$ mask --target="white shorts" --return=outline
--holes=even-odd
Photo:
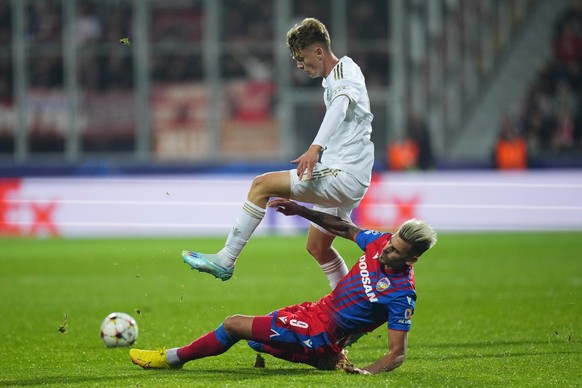
[[[311,180],[304,180],[300,181],[296,169],[289,170],[291,182],[290,187],[290,199],[302,202],[309,203],[314,205],[313,209],[322,212],[338,216],[342,218],[349,219],[354,208],[358,206],[369,188],[357,181],[355,177],[344,171],[329,168],[318,162],[313,171]],[[331,234],[318,225],[311,223],[317,229],[327,234]]]

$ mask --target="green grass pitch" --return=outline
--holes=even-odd
[[[266,369],[253,369],[255,353],[242,341],[224,355],[194,361],[177,371],[142,370],[130,362],[126,348],[106,349],[99,338],[100,321],[111,311],[124,311],[136,317],[140,331],[137,347],[148,348],[182,346],[216,327],[226,316],[237,313],[258,315],[286,305],[317,299],[330,290],[325,277],[304,249],[304,237],[254,237],[238,262],[235,277],[226,283],[189,269],[179,256],[182,249],[218,250],[224,239],[177,239],[49,240],[0,239],[0,386],[172,386],[302,387],[319,386],[579,386],[582,382],[582,232],[541,233],[440,234],[438,244],[415,265],[418,298],[405,364],[393,372],[370,376],[356,376],[337,371],[319,371],[305,365],[288,363],[266,355]],[[349,348],[351,361],[362,367],[380,358],[388,350],[384,325]],[[351,266],[361,254],[355,244],[344,240],[335,244]]]

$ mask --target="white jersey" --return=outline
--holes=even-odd
[[[332,102],[337,96],[346,95],[350,100],[345,119],[333,133],[326,144],[322,145],[324,149],[321,159],[322,164],[328,167],[345,171],[351,174],[362,184],[369,186],[371,179],[371,172],[374,161],[374,146],[371,141],[372,123],[373,115],[370,110],[370,103],[364,77],[359,66],[350,57],[344,56],[339,61],[327,77],[323,79],[322,84],[324,88],[324,102],[328,110]]]

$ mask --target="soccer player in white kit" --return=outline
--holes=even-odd
[[[350,57],[337,58],[331,49],[330,36],[324,24],[313,18],[306,18],[287,32],[287,44],[298,69],[302,70],[312,78],[323,77],[324,98],[326,113],[315,138],[307,151],[291,162],[297,165],[296,169],[266,173],[254,178],[246,200],[229,234],[224,247],[216,255],[190,251],[183,251],[182,255],[185,262],[194,269],[211,274],[224,281],[230,279],[234,270],[235,263],[242,250],[262,220],[270,197],[280,197],[313,204],[314,209],[348,219],[353,209],[359,205],[371,182],[371,174],[374,161],[374,147],[371,138],[373,116],[370,110],[370,103],[364,77],[358,65]],[[312,222],[308,232],[306,247],[308,251],[318,262],[333,289],[348,271],[343,258],[332,245],[335,236]]]

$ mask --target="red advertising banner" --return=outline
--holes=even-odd
[[[58,201],[53,198],[44,198],[44,193],[39,193],[38,197],[28,198],[22,190],[22,179],[0,179],[0,237],[29,236],[45,236],[56,237],[60,235],[57,225],[54,219],[54,215],[59,205]]]

